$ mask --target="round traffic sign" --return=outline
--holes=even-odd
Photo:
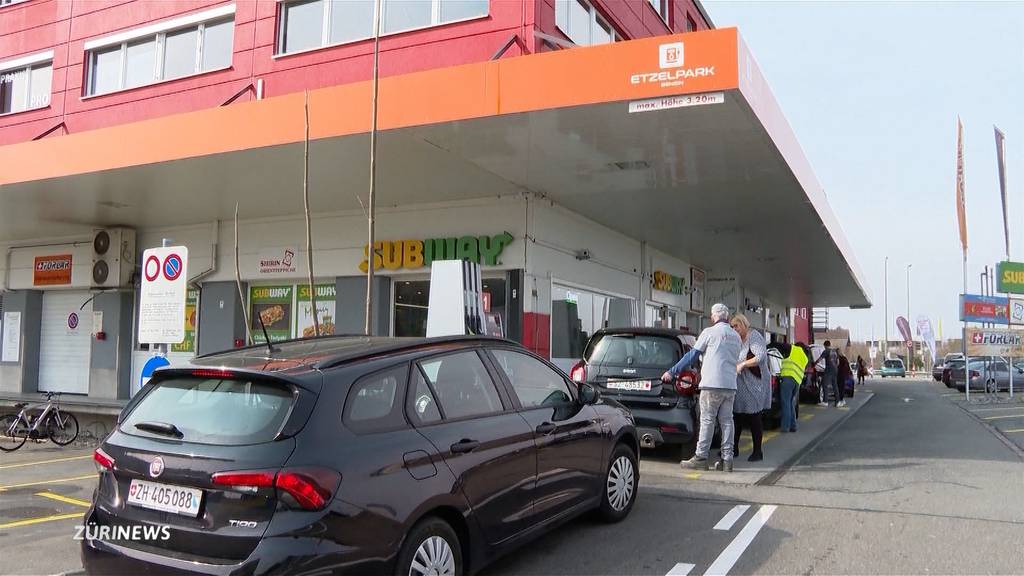
[[[163,273],[165,278],[169,281],[174,281],[180,276],[183,269],[183,263],[181,257],[172,253],[165,258],[163,265]]]
[[[151,254],[146,260],[143,271],[145,279],[150,282],[155,281],[159,275],[160,271],[160,263],[158,258]]]
[[[68,317],[67,322],[68,327],[72,330],[78,329],[79,321],[79,317],[77,313],[72,312]]]

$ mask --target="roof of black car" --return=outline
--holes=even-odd
[[[256,345],[199,356],[190,363],[193,367],[241,369],[253,371],[281,373],[286,372],[293,373],[335,366],[349,361],[424,348],[431,348],[487,342],[519,345],[507,340],[484,336],[450,336],[427,338],[376,337],[361,335],[338,335],[299,339],[273,343],[274,349],[271,353],[265,344]]]
[[[658,327],[620,327],[618,328],[602,328],[595,332],[595,335],[600,334],[637,334],[641,335],[678,336],[694,336],[689,330],[683,329],[664,328]]]

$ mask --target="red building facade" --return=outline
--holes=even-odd
[[[0,146],[223,105],[234,99],[249,100],[358,81],[371,77],[373,0],[236,1],[196,0],[0,0]],[[701,5],[691,0],[460,0],[383,1],[380,67],[383,77],[492,59],[504,47],[503,58],[588,44],[711,28]]]

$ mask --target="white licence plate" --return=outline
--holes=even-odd
[[[128,499],[128,503],[137,506],[194,517],[198,516],[199,509],[203,494],[202,490],[169,485],[134,479],[131,481]]]
[[[610,380],[606,382],[606,388],[631,391],[650,391],[652,387],[652,383],[650,380],[620,381]]]

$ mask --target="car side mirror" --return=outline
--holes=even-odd
[[[588,383],[579,383],[579,400],[581,404],[588,405],[596,404],[600,398],[600,392],[595,387]]]

